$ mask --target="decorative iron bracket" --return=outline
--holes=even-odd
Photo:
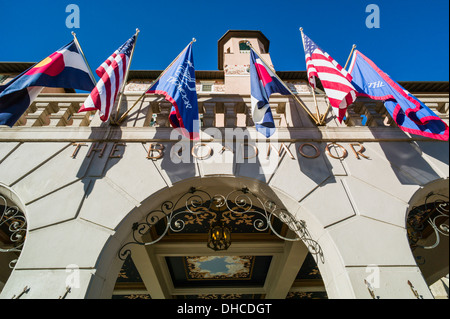
[[[16,296],[17,295],[12,295],[14,296],[10,299],[20,299],[23,295],[28,293],[30,290],[31,289],[27,286],[25,286],[23,290],[20,294]]]
[[[409,279],[408,282],[407,282],[410,287],[410,288],[414,295],[417,299],[423,299],[423,296],[419,294]]]
[[[373,299],[380,299],[380,297],[375,295],[374,289],[373,288],[371,284],[365,279],[364,278],[364,282],[368,290],[370,295],[372,298]]]
[[[25,240],[27,221],[24,214],[21,212],[17,206],[9,206],[5,197],[0,194],[0,225],[9,237],[9,243],[5,243],[5,245],[0,247],[0,253],[8,253],[15,252],[20,253],[24,244]],[[9,268],[14,268],[16,263],[17,263],[18,259],[13,259],[9,264]]]
[[[410,212],[407,219],[407,227],[409,240],[412,250],[417,248],[428,249],[436,248],[440,244],[441,236],[449,237],[449,227],[448,223],[449,213],[449,200],[448,196],[431,192],[426,196],[424,205],[413,208]],[[430,231],[435,234],[435,240],[432,244],[425,246],[419,244],[419,241],[423,239],[426,233],[426,227]],[[425,264],[425,259],[421,256],[416,256],[416,260],[418,264]]]
[[[122,246],[118,253],[119,259],[124,260],[131,254],[130,245],[151,245],[157,243],[167,234],[170,229],[173,232],[180,232],[185,228],[186,224],[182,217],[188,214],[198,215],[206,212],[210,212],[214,215],[212,208],[226,209],[226,214],[230,214],[234,217],[238,218],[250,213],[258,217],[253,222],[254,229],[260,232],[266,231],[270,229],[276,236],[286,241],[303,241],[312,255],[318,260],[324,263],[324,259],[323,252],[320,246],[311,236],[306,226],[306,222],[302,220],[298,220],[284,208],[280,208],[275,202],[268,200],[264,202],[246,187],[232,191],[226,195],[218,194],[212,196],[206,191],[192,187],[174,202],[170,201],[163,202],[158,209],[149,212],[143,221],[138,223],[133,223],[132,230],[133,241],[127,243]],[[282,235],[275,229],[272,223],[273,218],[277,218],[296,234],[296,238],[289,238]],[[162,220],[166,221],[164,230],[154,239],[144,240],[145,235]]]

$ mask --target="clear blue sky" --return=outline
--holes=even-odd
[[[131,70],[163,70],[194,37],[198,40],[193,47],[196,70],[217,70],[217,41],[229,30],[261,30],[270,41],[270,52],[276,71],[297,71],[306,69],[299,27],[303,27],[306,34],[343,66],[353,45],[376,63],[379,67],[398,81],[449,81],[449,0],[425,0],[324,0],[320,1],[286,0],[256,1],[234,0],[219,1],[215,0],[170,0],[166,1],[138,0],[119,1],[115,0],[42,0],[38,1],[22,0],[11,1],[0,0],[0,61],[37,62],[72,40],[71,31],[75,31],[92,69],[96,69],[102,62],[134,33],[136,28],[141,29]],[[71,3],[80,7],[80,29],[70,29],[66,28],[66,7]],[[372,3],[378,5],[380,12],[380,28],[366,28],[366,6]]]

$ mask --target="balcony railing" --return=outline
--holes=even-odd
[[[22,128],[31,127],[96,127],[102,125],[98,115],[93,112],[76,113],[86,98],[87,94],[41,94],[32,104],[15,125]],[[251,115],[251,101],[250,96],[217,94],[199,94],[198,99],[199,109],[202,128],[213,127],[250,127],[254,126]],[[326,122],[326,127],[353,127],[357,126],[380,127],[396,127],[395,123],[386,110],[382,102],[368,99],[358,99],[348,110],[344,123],[337,123],[331,110],[327,113]],[[168,116],[172,105],[161,97],[150,94],[138,103],[120,125],[124,127],[170,127]],[[292,97],[277,95],[271,95],[270,104],[277,128],[311,128],[316,126],[303,109]],[[416,96],[429,107],[447,123],[449,118],[449,101],[448,94],[434,95],[426,94]],[[139,98],[140,94],[131,93],[124,96],[119,114],[123,114]],[[311,95],[305,95],[300,97],[313,115],[316,113],[316,106]],[[323,115],[328,107],[325,96],[317,95],[318,111]]]

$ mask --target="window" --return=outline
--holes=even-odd
[[[205,92],[212,92],[212,84],[202,84],[202,91]]]
[[[213,92],[214,90],[214,82],[203,82],[202,80],[201,85],[201,92],[205,92],[205,93],[209,92]]]
[[[246,39],[245,41],[243,41],[239,43],[239,47],[240,53],[250,53],[250,48],[247,44],[246,41],[247,43]]]

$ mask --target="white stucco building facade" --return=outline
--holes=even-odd
[[[278,131],[269,141],[256,132],[250,114],[249,54],[238,45],[247,40],[270,64],[269,41],[259,31],[229,31],[218,41],[219,71],[197,71],[197,88],[202,124],[201,141],[185,141],[169,127],[167,117],[171,105],[159,96],[147,95],[119,126],[101,122],[96,114],[76,112],[86,98],[85,94],[61,92],[42,93],[13,128],[0,127],[0,214],[12,208],[23,215],[26,222],[17,252],[5,223],[1,231],[1,249],[13,251],[0,253],[0,298],[110,298],[115,295],[146,295],[154,299],[177,298],[181,296],[238,294],[278,300],[300,292],[325,292],[327,298],[431,299],[435,297],[429,287],[448,274],[448,249],[449,143],[405,134],[396,125],[379,102],[361,98],[350,107],[345,122],[338,123],[331,112],[325,113],[328,107],[325,94],[316,93],[319,113],[326,114],[326,125],[317,126],[292,96],[273,95],[270,100]],[[257,231],[232,235],[232,244],[226,251],[215,252],[206,246],[206,232],[177,234],[173,231],[153,245],[138,245],[139,241],[150,242],[159,235],[145,233],[141,239],[133,225],[153,226],[152,212],[163,209],[165,201],[182,206],[191,195],[226,198],[229,193],[243,190],[244,199],[251,200],[255,210],[267,213],[271,221],[278,215],[287,226],[279,226],[290,239],[296,233],[300,241],[283,241],[269,232],[263,236]],[[176,280],[176,267],[170,258],[190,256],[247,256],[252,260],[270,257],[257,282],[203,285],[193,279],[184,284]],[[404,86],[448,123],[448,82],[403,82]],[[157,77],[159,71],[131,71],[120,112],[133,105],[151,81]],[[280,76],[314,114],[317,108],[306,80],[306,72],[278,72]],[[125,287],[116,281],[129,252],[142,281]],[[428,219],[421,220],[427,229],[419,240],[409,225],[411,214],[418,207],[432,212]],[[313,257],[321,276],[320,282],[296,279],[308,255]],[[4,76],[19,73],[20,63],[1,63]],[[167,216],[177,210],[169,206]],[[238,207],[240,202],[229,197]],[[256,263],[251,273],[256,276]]]

